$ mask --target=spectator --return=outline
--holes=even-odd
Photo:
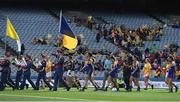
[[[93,20],[92,16],[88,16],[88,18],[87,22],[88,20],[87,24],[88,23],[87,25],[91,30],[93,26]]]
[[[99,43],[101,37],[101,33],[99,31],[96,35],[96,42]]]
[[[103,31],[104,29],[103,33],[104,39],[106,39],[108,34],[108,31],[104,26]]]
[[[35,36],[32,42],[32,44],[38,44],[47,45],[48,43],[48,39],[44,38],[37,38]]]
[[[78,45],[81,45],[81,37],[79,36],[77,37],[78,43]]]
[[[100,59],[95,65],[96,66],[96,70],[101,71],[103,70],[103,65]]]
[[[35,36],[32,41],[32,44],[37,44],[37,40],[38,40]]]
[[[45,38],[43,38],[41,42],[42,45],[47,45],[48,43],[47,39]]]
[[[154,44],[150,47],[150,53],[154,53],[157,52],[158,47],[156,46],[158,45]]]
[[[21,55],[24,55],[25,49],[25,45],[23,43],[21,46]]]
[[[153,37],[154,40],[156,41],[160,41],[160,35],[156,33],[155,34]]]
[[[152,64],[152,70],[157,70],[159,66],[157,59],[156,58]]]

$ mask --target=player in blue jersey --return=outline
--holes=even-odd
[[[95,72],[94,66],[93,65],[93,61],[94,61],[91,54],[89,54],[85,62],[85,64],[83,68],[80,70],[83,71],[84,69],[85,73],[86,77],[85,75],[84,85],[80,91],[84,91],[86,88],[88,84],[88,79],[90,81],[95,88],[94,92],[95,91],[97,91],[99,87],[95,81],[94,80],[93,75]]]
[[[117,83],[118,73],[119,73],[121,68],[120,64],[119,64],[117,59],[115,60],[110,72],[109,71],[109,76],[107,82],[105,86],[105,90],[103,91],[107,91],[108,88],[111,82],[112,88],[116,88],[118,92],[119,90],[119,85]]]
[[[168,85],[170,94],[172,91],[173,93],[173,87],[174,85],[176,90],[175,91],[176,93],[178,90],[178,88],[173,82],[174,77],[175,79],[176,67],[175,61],[173,61],[173,57],[170,56],[169,58],[168,56],[166,68],[167,69],[166,76],[166,82]]]
[[[137,91],[140,92],[140,86],[139,82],[140,74],[140,64],[136,57],[134,57],[132,68],[132,71],[130,79],[130,88],[131,86],[130,91],[132,91],[132,82],[134,82],[134,83],[137,87]]]

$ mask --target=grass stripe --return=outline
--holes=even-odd
[[[45,96],[47,97],[41,96],[31,96],[23,95],[19,95],[5,94],[0,94],[0,96],[11,96],[18,97],[22,97],[26,98],[24,97],[31,98],[37,98],[37,102],[39,97],[40,98],[43,99],[41,98],[46,99],[51,99],[55,100],[53,99],[61,100],[74,101],[84,101],[82,102],[87,101],[88,102],[92,100],[80,99],[74,99],[70,98],[56,97],[49,97]],[[34,100],[33,102],[35,102]]]

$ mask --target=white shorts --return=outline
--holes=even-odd
[[[168,72],[166,72],[165,77],[166,79],[168,76]]]
[[[149,77],[149,74],[144,74],[144,78],[147,77]]]
[[[49,72],[45,74],[47,75],[46,76],[47,78],[52,76],[52,74],[53,73]]]

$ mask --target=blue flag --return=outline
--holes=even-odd
[[[77,37],[76,37],[71,29],[63,16],[62,15],[62,11],[60,14],[60,25],[59,23],[60,26],[59,27],[60,33],[64,35],[63,42],[63,46],[68,49],[71,50],[77,47],[78,42]]]
[[[75,36],[73,32],[66,21],[64,17],[62,15],[61,20],[61,26],[60,31],[62,34],[66,34],[66,35],[71,37],[74,38],[75,38]]]

